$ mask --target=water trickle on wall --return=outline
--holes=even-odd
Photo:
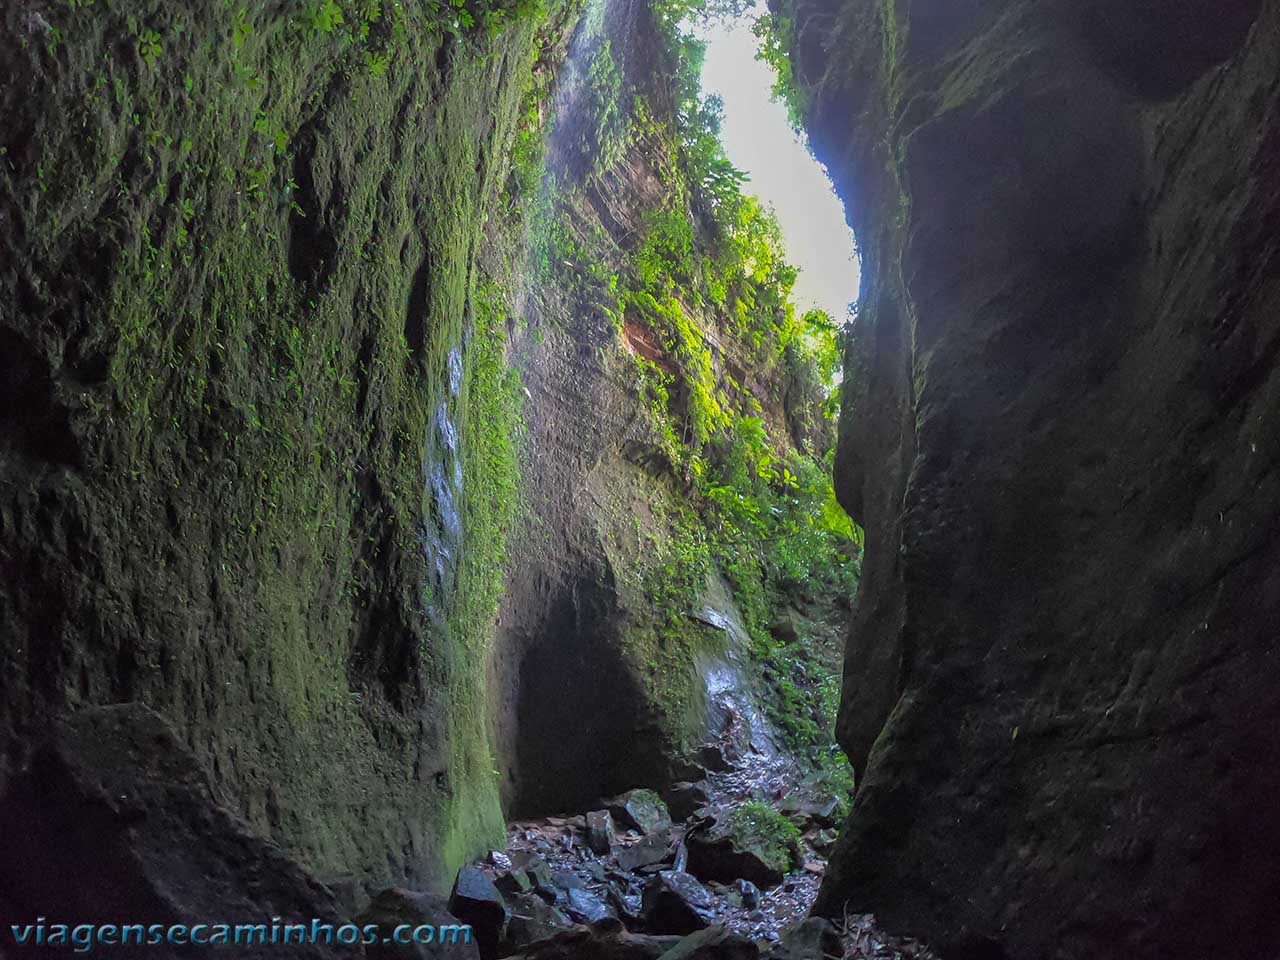
[[[461,556],[463,533],[460,511],[463,493],[463,468],[457,423],[457,406],[461,389],[463,367],[462,344],[456,343],[450,349],[447,359],[447,396],[437,404],[430,422],[423,465],[424,495],[429,507],[423,511],[419,537],[427,567],[427,582],[424,586],[424,605],[426,616],[437,625],[444,620],[444,600],[453,586]],[[465,330],[461,338],[465,342]]]
[[[778,752],[778,736],[761,705],[760,693],[750,679],[748,668],[751,641],[729,586],[720,575],[710,576],[700,606],[691,613],[694,619],[723,633],[725,640],[723,652],[701,656],[696,666],[704,688],[707,707],[704,737],[706,742],[727,741],[743,753],[753,752],[766,757],[775,757]]]

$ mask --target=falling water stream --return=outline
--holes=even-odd
[[[426,612],[429,619],[438,623],[444,613],[439,601],[452,589],[461,553],[463,534],[460,510],[463,491],[463,466],[456,420],[463,370],[462,348],[466,338],[465,329],[447,355],[447,396],[439,401],[430,419],[423,470],[426,498],[430,505],[420,526],[419,537],[428,571]]]

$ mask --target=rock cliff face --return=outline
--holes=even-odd
[[[221,797],[324,876],[433,883],[503,832],[481,698],[507,508],[490,491],[512,419],[488,376],[503,348],[475,324],[473,266],[486,210],[505,174],[515,116],[534,56],[538,18],[518,5],[470,3],[432,14],[430,4],[196,4],[102,0],[95,4],[8,3],[0,17],[0,617],[0,793],[57,715],[95,704],[140,700],[163,714],[211,771]]]
[[[820,411],[830,346],[787,300],[796,272],[783,261],[775,229],[723,158],[674,14],[633,2],[321,0],[265,5],[103,1],[9,5],[0,16],[0,735],[0,805],[38,809],[39,744],[63,717],[88,726],[107,704],[171,724],[218,800],[352,900],[386,885],[444,886],[460,863],[503,841],[503,811],[566,808],[633,785],[661,786],[705,740],[752,733],[745,649],[773,651],[766,594],[788,591],[798,610],[774,664],[778,700],[823,776],[848,778],[830,747],[830,664],[811,677],[806,664],[834,615],[814,576],[855,576],[853,531],[835,506],[826,467],[831,427]],[[0,902],[27,904],[21,863],[0,857]],[[553,176],[539,188],[541,131]]]
[[[1280,5],[1270,0],[1129,4],[946,0],[802,0],[787,7],[796,77],[809,98],[808,124],[816,154],[828,163],[861,242],[865,281],[846,371],[837,478],[841,500],[866,529],[867,555],[847,656],[839,733],[861,782],[817,909],[869,911],[962,957],[1262,957],[1280,940],[1280,822],[1273,799],[1280,782],[1280,646],[1280,363]]]
[[[603,2],[588,6],[558,85],[563,92],[547,108],[549,178],[536,199],[531,250],[514,264],[489,263],[523,326],[512,337],[512,355],[527,393],[520,493],[523,517],[512,550],[490,673],[504,806],[515,815],[573,810],[601,796],[687,777],[691,755],[718,734],[716,710],[708,701],[708,664],[722,661],[735,641],[750,645],[740,621],[727,630],[717,617],[741,621],[722,559],[714,555],[715,511],[693,474],[700,453],[704,467],[724,453],[690,440],[695,390],[703,386],[728,419],[756,413],[765,425],[774,456],[829,447],[828,423],[814,427],[822,386],[794,383],[775,334],[735,326],[733,307],[707,298],[697,275],[715,275],[726,239],[707,210],[704,189],[687,167],[676,119],[680,62],[650,4]],[[700,265],[671,281],[661,318],[643,310],[645,268],[665,278],[680,255]],[[784,285],[771,276],[760,281],[759,308],[737,308],[757,322],[786,322],[768,304]],[[596,147],[609,138],[608,123],[619,122],[624,149],[578,154],[584,142]],[[685,231],[664,249],[664,226],[673,221]]]

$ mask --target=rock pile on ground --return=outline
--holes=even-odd
[[[449,907],[451,913],[474,925],[481,958],[513,957],[522,960],[740,960],[821,960],[825,958],[928,958],[923,947],[880,936],[871,918],[851,917],[842,932],[826,920],[807,919],[834,839],[840,803],[805,781],[791,759],[756,755],[727,757],[721,752],[699,780],[676,783],[659,793],[642,788],[604,799],[581,813],[512,822],[506,848],[460,870]]]

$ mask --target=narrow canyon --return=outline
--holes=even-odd
[[[1280,116],[1280,0],[203,0],[6,0],[0,27],[0,959],[47,956],[591,960],[1273,960],[1280,950]],[[792,224],[726,151],[727,102],[704,89],[709,24],[750,31],[781,111],[827,175],[854,234],[860,289],[847,314],[807,302]]]

